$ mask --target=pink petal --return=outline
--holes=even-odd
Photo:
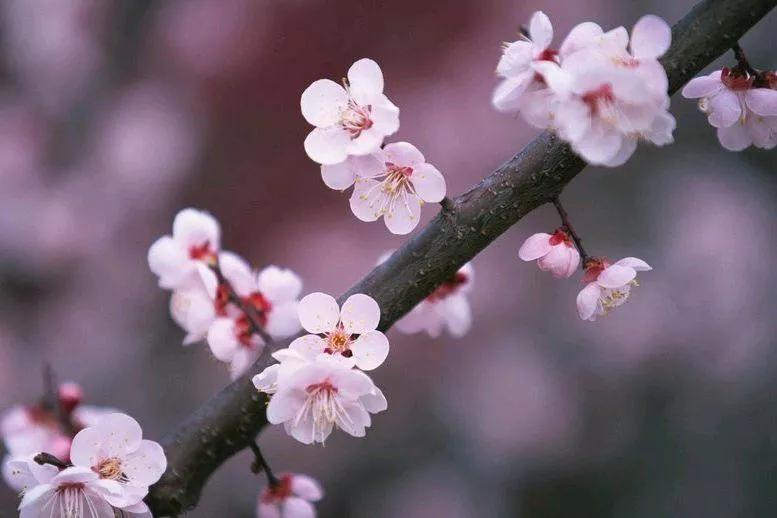
[[[362,131],[359,136],[349,141],[346,147],[346,152],[350,155],[356,155],[358,156],[365,155],[379,151],[386,134],[380,130],[380,128],[373,125],[373,127],[367,130]]]
[[[745,92],[745,98],[748,108],[757,114],[763,116],[777,116],[777,90],[773,90],[768,88],[754,88]]]
[[[173,236],[176,241],[186,246],[201,245],[206,243],[210,244],[211,249],[218,250],[220,246],[220,227],[218,221],[208,213],[191,208],[187,208],[180,211],[173,220]]]
[[[300,321],[304,329],[310,333],[317,334],[333,331],[336,327],[340,319],[340,310],[336,300],[331,296],[327,294],[316,292],[308,295],[300,300],[298,308]]]
[[[651,58],[657,58],[663,55],[668,49],[671,43],[671,29],[667,23],[660,17],[653,15],[646,15],[639,19],[632,30],[631,39],[631,48],[633,56],[640,59]]]
[[[101,454],[101,446],[103,435],[101,431],[96,428],[92,427],[83,429],[76,434],[71,444],[70,456],[70,460],[74,465],[89,468],[96,466],[99,461]]]
[[[532,16],[529,23],[529,32],[530,38],[534,46],[535,53],[538,53],[549,47],[553,37],[553,30],[552,25],[548,17],[541,11],[536,11]]]
[[[383,215],[382,208],[385,202],[385,195],[380,185],[382,183],[371,179],[357,179],[350,200],[350,206],[353,213],[360,221],[370,222],[376,220]]]
[[[341,321],[347,334],[360,334],[377,329],[380,320],[381,312],[378,303],[370,296],[363,294],[354,294],[349,297],[343,305],[340,314]]]
[[[354,63],[350,68],[347,75],[351,94],[357,103],[364,105],[370,104],[375,97],[383,93],[384,85],[384,79],[383,74],[378,64],[374,61],[370,59],[364,58]]]
[[[574,27],[566,37],[560,48],[560,53],[562,57],[568,56],[577,51],[594,44],[604,32],[598,24],[591,22],[583,22]]]
[[[632,268],[636,271],[649,271],[653,269],[644,261],[640,259],[633,257],[626,257],[614,263],[616,265]]]
[[[353,400],[372,392],[375,387],[374,383],[369,376],[357,369],[342,369],[331,373],[329,377],[338,390],[338,394],[345,398]]]
[[[752,138],[743,124],[739,123],[736,123],[730,126],[718,128],[717,133],[718,139],[721,145],[726,149],[732,151],[741,151],[752,145]]]
[[[383,149],[387,161],[399,166],[408,166],[413,167],[419,164],[425,163],[425,156],[413,145],[406,142],[398,142],[387,144]]]
[[[340,163],[332,165],[321,165],[321,171],[322,179],[327,187],[337,190],[344,190],[353,185],[356,177],[350,160],[346,160]]]
[[[180,286],[175,286],[181,281],[185,273],[184,268],[189,259],[185,250],[170,236],[163,236],[153,243],[148,252],[148,261],[151,271],[155,274],[160,277],[160,286],[164,288],[172,289]]]
[[[498,110],[504,112],[509,112],[518,110],[521,106],[523,102],[523,95],[533,78],[534,74],[532,70],[526,70],[528,71],[517,77],[509,77],[503,80],[495,89],[492,98],[492,104]]]
[[[273,395],[267,407],[266,415],[268,422],[276,425],[294,418],[299,410],[305,402],[306,398],[305,392],[301,390],[291,389],[280,390]]]
[[[410,233],[418,224],[420,220],[420,201],[418,197],[409,194],[405,197],[399,197],[393,207],[390,207],[388,212],[384,216],[386,226],[392,234],[403,235]]]
[[[602,164],[603,165],[609,167],[617,167],[626,163],[636,150],[637,146],[637,137],[627,136],[622,139],[621,146],[618,151],[613,157]]]
[[[384,411],[387,409],[387,401],[383,393],[378,387],[374,387],[371,392],[360,397],[359,400],[366,410],[371,413],[376,413]]]
[[[165,471],[167,464],[166,456],[161,446],[156,442],[147,440],[143,440],[138,449],[129,454],[122,463],[122,468],[125,475],[134,483],[141,485],[148,486],[156,483]]]
[[[344,161],[348,155],[347,149],[351,142],[350,138],[347,132],[340,128],[335,126],[325,128],[315,128],[307,137],[304,142],[305,151],[312,160],[323,165],[333,165]]]
[[[228,318],[220,318],[215,320],[208,331],[207,338],[207,342],[212,353],[218,360],[225,362],[231,362],[240,345],[235,332],[234,321]]]
[[[373,129],[384,136],[389,136],[396,132],[399,128],[399,115],[400,111],[398,107],[393,104],[385,95],[380,95],[372,105],[371,117],[373,122]]]
[[[433,165],[426,163],[420,163],[415,166],[413,172],[409,178],[418,196],[424,201],[428,203],[435,203],[439,202],[445,197],[446,191],[446,184],[443,175]]]
[[[771,149],[777,146],[777,117],[763,117],[752,114],[746,119],[746,129],[756,147],[764,149]]]
[[[601,123],[593,126],[579,139],[572,142],[573,148],[584,159],[591,164],[598,165],[602,165],[616,156],[621,147],[624,136],[614,129],[604,127]]]
[[[372,370],[380,366],[385,360],[389,352],[389,343],[385,335],[378,331],[370,331],[360,336],[352,345],[351,349],[356,360],[356,366],[360,369],[367,371]]]
[[[716,128],[721,128],[730,127],[738,121],[741,115],[742,107],[738,95],[728,89],[724,89],[720,93],[709,99],[709,106],[710,112],[708,118],[709,123]]]
[[[697,77],[688,82],[682,90],[682,96],[691,99],[704,97],[708,97],[712,95],[723,88],[724,86],[720,78],[722,71],[718,70],[706,76]]]
[[[301,97],[301,108],[303,116],[311,125],[324,128],[331,126],[338,122],[340,118],[341,110],[347,106],[348,96],[344,88],[335,82],[328,79],[321,79],[314,82],[305,89]]]
[[[526,239],[526,240],[520,248],[518,254],[520,259],[527,261],[532,261],[544,256],[549,253],[552,247],[549,241],[552,235],[545,233],[537,233]]]
[[[324,492],[320,484],[314,478],[300,474],[295,474],[292,476],[290,486],[293,493],[306,500],[311,501],[317,501],[323,498]]]
[[[283,302],[274,304],[268,316],[266,327],[266,331],[274,338],[281,338],[290,336],[299,332],[300,326],[298,312],[298,301],[291,301]]]
[[[630,267],[613,264],[603,270],[597,278],[596,283],[600,286],[606,288],[618,288],[624,286],[636,277],[636,271]]]
[[[583,320],[588,320],[592,318],[596,311],[601,290],[601,288],[595,283],[590,283],[578,293],[577,302],[576,300],[579,317]]]
[[[532,59],[532,49],[533,45],[529,42],[520,40],[508,44],[499,60],[496,71],[498,76],[505,77],[516,77],[526,72]]]
[[[135,450],[139,447],[142,440],[142,429],[136,420],[127,415],[119,413],[112,413],[103,417],[94,427],[103,435],[100,444],[101,451],[109,456],[118,456],[122,457],[126,454]]]
[[[442,302],[445,306],[445,321],[451,335],[458,338],[464,336],[470,329],[472,322],[471,308],[468,300],[466,296],[462,294],[455,294],[450,296]]]
[[[656,145],[661,146],[673,143],[673,132],[676,127],[676,120],[669,112],[662,112],[657,115],[654,120],[649,131],[643,135],[646,139]]]

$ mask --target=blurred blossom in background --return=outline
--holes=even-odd
[[[302,275],[306,291],[341,293],[372,268],[381,253],[404,242],[378,225],[361,223],[351,215],[345,195],[326,188],[301,147],[309,128],[299,112],[299,94],[314,79],[339,76],[356,58],[371,57],[383,66],[387,94],[401,109],[402,128],[391,140],[411,140],[446,176],[450,195],[462,193],[528,142],[536,133],[520,120],[494,111],[490,104],[501,41],[510,41],[535,9],[546,11],[560,35],[584,19],[629,28],[643,13],[655,13],[674,23],[693,2],[454,0],[447,2],[270,0],[3,0],[0,10],[0,410],[40,396],[42,362],[49,361],[61,378],[78,380],[85,387],[87,402],[119,408],[139,419],[147,436],[156,440],[228,382],[228,373],[203,346],[181,348],[183,335],[167,315],[167,300],[145,263],[149,244],[169,229],[173,215],[186,205],[208,210],[222,221],[225,245],[260,267],[277,263]],[[391,333],[392,355],[374,377],[389,399],[389,411],[376,417],[366,440],[334,435],[325,448],[303,447],[274,427],[263,432],[262,444],[275,470],[309,473],[322,481],[327,493],[319,508],[323,516],[374,517],[775,516],[773,477],[777,469],[777,356],[774,352],[776,278],[773,273],[775,204],[774,151],[724,152],[694,103],[676,97],[671,108],[679,123],[674,146],[641,149],[627,165],[614,170],[587,168],[562,195],[588,250],[611,258],[636,255],[654,266],[626,306],[593,324],[579,321],[575,308],[578,281],[557,282],[516,257],[525,237],[559,226],[551,206],[534,211],[473,261],[478,280],[471,297],[475,325],[463,339]],[[243,452],[214,475],[192,516],[251,516],[262,481],[249,473],[250,456]],[[774,12],[741,41],[752,63],[761,68],[777,67]],[[0,488],[0,514],[10,516],[18,501],[8,488]]]

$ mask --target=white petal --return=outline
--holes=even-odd
[[[371,392],[360,397],[359,400],[366,410],[372,414],[384,411],[387,409],[387,401],[382,391],[376,386]]]
[[[562,57],[568,56],[577,51],[597,43],[598,39],[602,36],[603,32],[601,28],[598,24],[591,22],[583,22],[574,27],[566,37],[560,48],[560,53]]]
[[[281,505],[281,514],[282,518],[316,518],[316,512],[314,506],[309,502],[301,498],[293,497],[287,497]]]
[[[603,270],[597,278],[596,283],[600,286],[606,288],[618,288],[627,284],[636,277],[636,272],[633,268],[616,264],[613,264]]]
[[[326,341],[319,336],[312,334],[306,335],[293,340],[289,346],[289,349],[297,353],[310,361],[314,360],[319,354],[323,353],[326,346]]]
[[[264,369],[263,371],[252,378],[252,382],[258,391],[270,394],[276,392],[278,376],[281,366],[280,364],[272,364]]]
[[[768,88],[753,88],[745,92],[745,98],[748,108],[757,114],[763,116],[777,116],[777,90],[773,90]]]
[[[257,518],[284,518],[279,507],[274,503],[264,503],[260,497],[257,506]]]
[[[335,190],[344,190],[353,185],[356,177],[350,160],[345,160],[345,161],[332,165],[321,165],[321,172],[322,178],[326,186]]]
[[[633,257],[626,257],[614,263],[616,265],[628,267],[633,269],[636,271],[649,271],[653,269],[644,261],[640,259]]]
[[[215,320],[208,331],[207,338],[207,342],[212,353],[218,360],[225,362],[231,362],[240,345],[235,332],[234,321],[228,318],[220,318]]]
[[[653,58],[657,58],[663,55],[668,49],[671,44],[671,29],[667,23],[661,18],[654,15],[646,15],[639,19],[632,30],[631,39],[631,47],[632,53],[637,59]]]
[[[654,120],[649,131],[643,136],[654,144],[660,146],[670,144],[673,142],[673,136],[672,134],[676,127],[676,120],[669,112],[662,112],[657,115]]]
[[[263,350],[264,344],[260,339],[252,340],[258,344],[252,348],[242,347],[237,350],[230,363],[229,367],[230,379],[233,381],[245,374],[258,358]]]
[[[276,425],[294,418],[299,410],[305,402],[307,396],[304,391],[295,389],[282,389],[272,396],[268,405],[266,413],[268,422]]]
[[[513,78],[526,73],[531,62],[533,45],[529,42],[521,40],[510,43],[506,46],[498,63],[496,72],[500,77]]]
[[[529,23],[529,32],[530,38],[535,48],[535,52],[538,50],[543,50],[549,47],[553,37],[553,30],[551,22],[545,13],[541,11],[536,11],[532,16]]]
[[[171,289],[177,288],[179,283],[188,272],[184,270],[189,259],[188,252],[181,247],[171,236],[163,236],[153,243],[148,252],[148,261],[151,271],[155,274],[160,277],[160,286],[164,288]]]
[[[492,104],[498,110],[504,112],[512,112],[520,109],[524,100],[523,96],[532,80],[534,75],[533,71],[529,70],[523,74],[516,77],[512,77],[506,78],[496,87],[492,96]]]
[[[373,122],[373,130],[379,133],[383,136],[388,136],[394,134],[399,128],[399,115],[400,111],[398,107],[391,102],[385,95],[380,95],[376,101],[372,104],[371,119]]]
[[[621,145],[617,153],[610,159],[601,164],[608,167],[617,167],[624,164],[633,154],[636,150],[638,141],[636,137],[626,136],[622,140]]]
[[[618,152],[621,148],[623,136],[615,130],[603,127],[603,125],[594,125],[579,139],[573,142],[573,147],[579,154],[583,158],[591,164],[597,165],[601,165],[612,159]]]
[[[318,127],[328,127],[333,125],[339,121],[341,111],[347,106],[348,98],[346,91],[342,86],[328,79],[322,79],[314,82],[306,88],[301,97],[301,108],[303,116],[311,125]]]
[[[710,96],[725,87],[720,80],[721,73],[720,69],[708,75],[697,77],[688,82],[682,90],[682,96],[686,98],[692,99]]]
[[[406,166],[415,167],[416,165],[425,163],[425,157],[416,147],[409,143],[405,142],[388,143],[383,149],[387,161],[399,166]]]
[[[311,477],[299,474],[292,475],[290,487],[293,493],[306,500],[313,502],[322,499],[324,495],[323,489],[317,481]]]
[[[601,290],[601,288],[593,281],[580,291],[577,297],[577,307],[579,315],[582,320],[588,320],[592,318],[596,311]]]
[[[410,180],[418,196],[422,200],[428,203],[436,203],[441,201],[446,195],[446,184],[443,175],[433,165],[426,163],[415,165],[413,172],[410,176]]]
[[[739,123],[735,123],[729,127],[722,127],[717,129],[717,136],[720,143],[725,149],[732,151],[741,151],[752,145],[752,138],[743,124]]]
[[[213,251],[217,251],[220,247],[220,227],[218,221],[207,212],[189,208],[180,211],[174,219],[173,226],[173,236],[175,240],[187,246],[200,246],[208,243]]]
[[[357,369],[342,369],[332,372],[329,376],[333,384],[337,387],[339,395],[346,399],[355,400],[373,391],[375,387],[374,383],[368,375]]]
[[[371,222],[376,220],[383,215],[382,210],[386,200],[380,182],[370,179],[357,179],[354,190],[349,201],[352,212],[360,221]]]
[[[306,138],[304,142],[305,151],[312,160],[323,165],[331,165],[339,163],[345,160],[348,155],[347,149],[351,141],[348,132],[336,126],[331,126],[326,128],[315,128]]]
[[[267,322],[265,329],[273,338],[284,338],[296,334],[302,329],[299,321],[298,302],[292,300],[278,304],[273,304],[271,310],[268,315]]]
[[[472,321],[471,310],[469,302],[464,294],[455,294],[450,296],[442,302],[445,306],[445,318],[448,329],[452,336],[457,337],[462,337],[469,331]]]
[[[308,294],[301,300],[298,308],[300,321],[304,329],[311,333],[316,334],[328,332],[334,330],[338,323],[340,318],[340,311],[336,300],[332,296],[319,292]]]
[[[406,197],[400,196],[384,216],[385,223],[390,232],[399,235],[404,235],[410,233],[418,224],[420,220],[420,213],[421,203],[418,197],[407,193]]]
[[[219,266],[225,278],[230,282],[237,293],[242,296],[249,296],[256,288],[255,276],[248,262],[237,254],[232,252],[224,251],[219,256]]]
[[[378,367],[384,362],[388,355],[389,351],[389,344],[388,340],[384,334],[378,331],[370,331],[360,336],[352,345],[351,349],[356,360],[356,366],[361,369],[367,371],[372,370]]]
[[[381,315],[380,309],[378,303],[370,296],[363,294],[354,294],[349,297],[342,306],[340,317],[342,323],[347,334],[360,334],[377,329]]]
[[[115,456],[122,457],[126,454],[138,449],[142,440],[142,429],[136,420],[127,415],[119,413],[112,413],[105,416],[93,427],[98,430],[100,434],[100,451],[108,456]],[[78,434],[73,440],[73,444],[75,445]],[[98,437],[94,436],[91,438],[95,439]],[[71,461],[76,462],[71,457]]]
[[[379,128],[373,125],[371,129],[363,130],[358,137],[351,139],[346,146],[346,152],[350,155],[354,155],[361,156],[373,153],[379,150],[385,136],[385,133],[381,132]]]
[[[302,289],[302,279],[291,270],[271,265],[261,270],[256,279],[256,285],[264,296],[274,303],[281,303],[295,300],[299,295]]]
[[[357,61],[350,67],[347,75],[351,94],[356,101],[363,105],[370,104],[373,99],[378,95],[383,93],[384,85],[384,79],[383,74],[378,64],[374,61],[370,59],[365,58]]]
[[[740,100],[737,94],[727,89],[726,88],[709,100],[709,109],[711,110],[708,119],[709,123],[716,128],[721,128],[730,127],[738,121],[741,115],[741,105]]]
[[[126,456],[122,463],[122,469],[125,475],[129,478],[131,482],[140,485],[150,486],[158,481],[166,469],[167,463],[166,457],[164,451],[160,445],[153,441],[143,440],[138,449]]]
[[[777,146],[777,117],[763,117],[753,114],[746,119],[746,128],[755,146],[764,149],[771,149]]]
[[[551,235],[546,233],[536,233],[531,236],[523,243],[518,252],[519,258],[525,261],[530,261],[535,260],[545,255],[550,252],[551,248],[550,241]]]
[[[31,488],[25,492],[19,506],[20,510],[32,505],[49,493],[55,491],[55,486],[48,484],[41,484]],[[37,516],[40,517],[40,513],[33,516]]]

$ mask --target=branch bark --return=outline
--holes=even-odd
[[[527,213],[557,197],[563,189],[587,164],[550,132],[544,132],[474,188],[454,200],[418,234],[342,296],[341,302],[352,293],[366,293],[376,299],[382,310],[380,328],[385,330]],[[251,377],[266,366],[269,357],[266,353],[259,359],[250,372],[215,395],[162,441],[168,460],[168,470],[151,491],[148,501],[156,516],[175,515],[196,505],[202,489],[210,474],[232,455],[248,447],[265,424],[265,397],[252,386]],[[741,36],[777,4],[777,0],[704,0],[672,28],[673,44],[661,61],[668,73],[670,94],[674,93],[709,63],[733,46]]]

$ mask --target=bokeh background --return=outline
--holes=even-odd
[[[645,12],[657,13],[673,23],[693,5],[690,0],[660,1],[366,0],[3,0],[0,15],[0,409],[40,397],[42,362],[50,362],[60,378],[82,382],[89,402],[121,408],[137,418],[150,438],[159,438],[229,381],[225,367],[211,357],[206,346],[180,347],[183,334],[167,316],[168,294],[157,289],[145,252],[156,237],[169,232],[173,215],[186,205],[206,209],[222,220],[225,247],[242,254],[258,267],[273,264],[291,267],[304,278],[305,291],[343,292],[372,267],[380,254],[403,243],[380,224],[361,223],[350,214],[346,195],[327,189],[301,146],[309,128],[298,111],[299,94],[313,79],[342,77],[355,59],[371,56],[383,66],[389,96],[401,109],[401,129],[391,140],[412,140],[446,176],[451,196],[463,192],[517,151],[537,133],[517,118],[495,112],[489,104],[501,41],[514,40],[519,26],[538,8],[550,14],[559,41],[574,24],[584,20],[630,27]],[[775,352],[775,151],[724,152],[694,103],[676,97],[672,109],[679,122],[674,146],[643,149],[617,170],[587,168],[562,195],[588,250],[597,255],[642,257],[653,266],[628,304],[596,323],[580,322],[574,308],[580,278],[560,282],[517,259],[517,249],[528,234],[555,229],[558,219],[550,206],[533,212],[475,259],[474,328],[461,340],[390,333],[393,353],[374,377],[389,398],[389,410],[377,416],[365,440],[336,435],[323,447],[305,447],[271,427],[260,438],[275,470],[308,472],[322,480],[328,494],[319,506],[322,516],[385,517],[764,517],[777,515],[777,356]],[[209,482],[192,517],[251,516],[263,479],[249,473],[250,456],[245,452],[229,461]],[[777,66],[777,17],[774,12],[746,35],[743,45],[756,67]],[[15,516],[16,497],[0,487],[0,516]]]

